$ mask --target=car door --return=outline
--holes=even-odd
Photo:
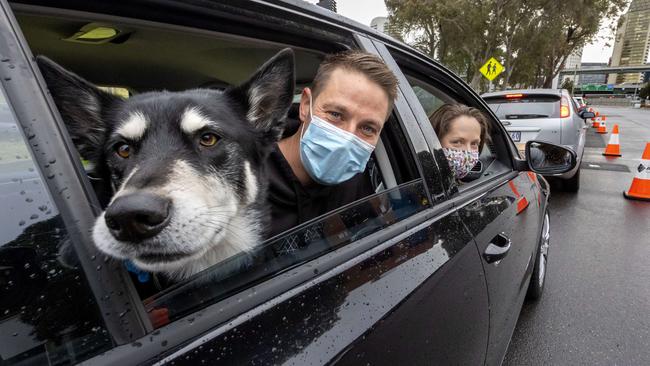
[[[255,253],[244,253],[191,279],[145,297],[135,291],[137,276],[130,276],[120,262],[98,254],[88,236],[99,207],[69,137],[34,63],[18,23],[3,1],[5,32],[3,55],[9,55],[15,68],[3,68],[4,84],[17,93],[15,98],[17,113],[33,154],[40,158],[38,168],[46,176],[55,200],[68,210],[71,236],[79,239],[77,255],[91,288],[89,304],[99,309],[89,323],[75,323],[75,316],[69,316],[70,327],[61,327],[63,335],[53,340],[62,348],[73,350],[54,360],[46,354],[51,348],[40,347],[38,359],[55,364],[69,364],[86,360],[91,364],[131,364],[173,361],[177,364],[343,363],[476,364],[484,361],[488,334],[488,295],[481,260],[470,234],[446,196],[436,162],[403,93],[382,137],[383,150],[375,153],[383,174],[391,177],[377,193],[326,214],[260,245]],[[288,9],[253,2],[234,7],[226,3],[211,3],[209,9],[166,0],[144,8],[110,8],[97,3],[83,3],[84,17],[133,26],[154,28],[161,35],[168,20],[184,32],[188,26],[214,27],[232,42],[244,42],[256,52],[255,44],[267,46],[321,47],[315,53],[355,46],[377,53],[369,39],[354,36],[340,19],[325,21],[326,11],[304,4],[292,4]],[[71,18],[80,13],[19,5],[26,25],[35,18],[57,22],[62,13]],[[39,143],[60,153],[40,156]],[[37,120],[39,133],[33,140],[29,129]],[[199,33],[216,37],[214,30]],[[128,39],[116,46],[110,49],[123,48]],[[21,361],[32,354],[17,354]],[[281,23],[282,35],[274,32]],[[312,35],[304,29],[317,29]]]
[[[480,99],[467,87],[451,75],[431,64],[414,62],[404,53],[394,49],[397,60],[403,64],[403,69],[420,102],[422,118],[428,123],[428,118],[442,103],[461,103],[481,110],[490,124],[490,139],[481,152],[479,171],[472,174],[472,180],[458,183],[450,173],[444,154],[435,154],[442,172],[450,199],[458,209],[462,219],[473,236],[485,270],[490,302],[490,328],[486,364],[500,364],[509,342],[517,320],[533,266],[541,219],[534,174],[516,172],[513,167],[513,158],[516,151],[502,126]],[[425,133],[431,144],[441,148],[433,130]]]

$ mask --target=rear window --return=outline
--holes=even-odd
[[[504,96],[484,98],[489,106],[495,113],[499,119],[523,119],[546,118],[560,118],[560,97],[551,95],[547,96],[524,96],[507,98]]]

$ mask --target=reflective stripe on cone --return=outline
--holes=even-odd
[[[636,169],[636,174],[628,191],[624,191],[625,198],[637,200],[650,201],[650,143],[647,143],[640,162]]]
[[[612,130],[609,141],[603,153],[604,156],[611,156],[618,157],[622,156],[620,152],[619,133],[619,128],[617,124],[615,124]]]

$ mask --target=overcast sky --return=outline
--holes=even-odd
[[[375,17],[382,16],[387,16],[387,12],[385,4],[383,0],[337,0],[337,12],[342,15],[369,26],[371,20]],[[607,24],[601,24],[601,29],[599,33],[599,38],[592,44],[585,47],[583,51],[582,62],[608,62],[612,53],[613,41],[607,41],[601,38],[604,36],[612,35]],[[315,4],[318,0],[306,0]],[[611,23],[616,20],[610,20]]]

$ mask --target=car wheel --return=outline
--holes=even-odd
[[[574,175],[574,176],[569,179],[563,181],[563,190],[567,192],[578,192],[578,191],[580,187],[580,175],[581,169],[579,168]]]
[[[550,221],[548,212],[545,212],[544,217],[542,230],[533,271],[530,282],[527,294],[527,298],[531,300],[538,300],[542,295],[544,287],[547,268],[548,251],[550,239]]]

